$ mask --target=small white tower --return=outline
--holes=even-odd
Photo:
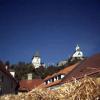
[[[80,49],[79,45],[76,46],[76,50],[75,53],[71,56],[74,58],[83,58],[83,53]]]
[[[41,59],[39,53],[40,52],[36,52],[32,59],[32,63],[35,68],[39,68],[41,65]]]

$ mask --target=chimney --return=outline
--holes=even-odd
[[[32,73],[28,73],[27,75],[27,79],[30,80],[32,80]]]

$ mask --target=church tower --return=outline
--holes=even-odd
[[[77,45],[75,49],[76,49],[74,54],[71,56],[74,58],[83,58],[83,56],[84,58],[83,53],[80,49],[79,45]]]
[[[32,63],[35,68],[39,68],[41,65],[41,59],[39,53],[40,52],[36,52],[33,57],[32,59]]]

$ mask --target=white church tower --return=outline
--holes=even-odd
[[[32,63],[35,68],[39,68],[41,65],[41,59],[39,53],[40,52],[36,52],[32,59]]]
[[[75,53],[71,56],[74,58],[83,58],[83,56],[84,58],[83,53],[80,49],[79,45],[77,45],[76,48]]]

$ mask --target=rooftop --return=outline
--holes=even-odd
[[[73,65],[67,67],[62,70],[61,70],[58,72],[53,74],[53,75],[48,76],[43,80],[45,81],[50,79],[60,74],[61,76],[61,74],[65,75],[65,77],[59,80],[53,81],[55,82],[51,82],[48,84],[43,84],[39,86],[44,87],[50,87],[56,85],[62,84],[68,81],[74,80],[72,79],[74,78],[78,79],[84,77],[86,75],[90,75],[88,76],[93,75],[94,75],[99,73],[100,76],[100,54],[99,52],[98,54],[96,54],[90,57],[89,58],[82,61]]]
[[[64,79],[63,80],[64,82],[67,81],[71,80],[73,76],[74,77],[76,78],[83,77],[85,75],[89,75],[100,72],[100,53],[96,54],[92,56],[85,60],[74,69],[70,74],[66,75]]]
[[[20,86],[19,90],[22,91],[28,91],[32,90],[32,89],[37,87],[38,86],[43,83],[43,80],[41,79],[34,79],[32,80],[21,80],[19,84],[20,84]]]

